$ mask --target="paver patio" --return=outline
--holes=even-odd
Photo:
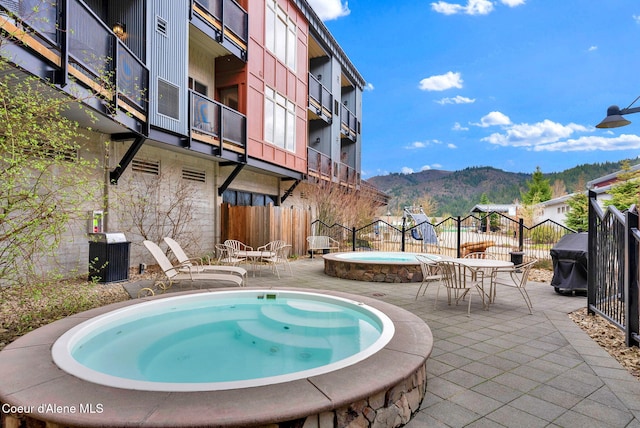
[[[640,382],[636,379],[571,320],[567,314],[586,305],[586,297],[560,295],[548,284],[530,282],[527,286],[535,311],[531,316],[518,291],[510,288],[498,288],[496,303],[486,312],[477,294],[472,297],[471,316],[467,318],[466,305],[447,306],[445,290],[441,291],[436,309],[434,303],[436,287],[430,286],[425,296],[415,297],[419,283],[404,283],[392,284],[345,280],[326,276],[323,271],[323,259],[319,258],[305,258],[292,262],[293,276],[286,273],[279,279],[266,269],[250,280],[248,286],[287,287],[335,290],[373,297],[406,309],[422,318],[431,328],[434,338],[434,348],[427,365],[428,380],[427,393],[419,411],[406,426],[410,428],[435,427],[640,427]],[[126,286],[133,295],[143,283],[133,283]]]

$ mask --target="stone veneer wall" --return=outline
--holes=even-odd
[[[373,282],[403,283],[412,282],[421,282],[423,277],[421,269],[419,265],[405,264],[389,264],[361,263],[350,261],[345,261],[326,259],[324,261],[324,271],[327,275],[345,279],[357,280]]]
[[[301,420],[264,425],[256,428],[288,428],[292,426],[300,426],[304,428],[372,428],[394,428],[407,424],[419,409],[426,392],[427,383],[426,358],[424,363],[408,378],[385,391],[380,392],[344,407],[335,410],[309,416]],[[0,426],[6,428],[46,427],[65,428],[65,426],[41,421],[24,414],[18,415],[5,414],[0,416]],[[106,420],[104,426],[109,426]]]
[[[315,415],[311,415],[302,420],[264,426],[259,428],[280,428],[291,427],[293,422],[302,424],[302,428],[368,428],[372,427],[381,428],[394,428],[407,424],[418,410],[426,392],[427,382],[426,359],[424,364],[409,378],[385,391],[380,392],[364,399],[335,410]]]

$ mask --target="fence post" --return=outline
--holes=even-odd
[[[518,252],[522,252],[524,248],[524,219],[520,217],[519,222],[519,227],[518,236],[519,234],[518,243]]]
[[[356,228],[354,227],[352,227],[352,251],[355,252],[356,250]]]
[[[401,245],[401,252],[405,252],[405,243],[406,225],[406,218],[403,214],[402,232]]]
[[[456,220],[457,224],[457,244],[456,257],[459,258],[461,257],[461,216],[457,216]]]
[[[589,315],[593,315],[596,313],[592,309],[596,302],[595,300],[596,294],[595,284],[596,254],[595,252],[597,247],[597,216],[593,205],[596,201],[597,197],[596,193],[590,190],[588,193],[588,252],[587,289],[587,310]]]
[[[625,298],[625,342],[627,347],[638,346],[639,322],[640,324],[639,312],[637,272],[638,272],[637,246],[633,231],[638,229],[638,214],[627,211],[625,225],[625,269],[624,276]]]

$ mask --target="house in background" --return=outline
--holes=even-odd
[[[105,98],[87,98],[84,104],[98,115],[97,123],[74,113],[92,143],[79,156],[94,156],[104,161],[93,173],[95,180],[103,183],[103,193],[86,198],[85,212],[105,212],[104,232],[127,231],[127,238],[135,244],[142,240],[130,223],[126,207],[119,205],[118,193],[140,188],[155,180],[170,183],[169,190],[181,183],[189,186],[193,220],[188,224],[200,251],[212,251],[222,236],[220,217],[221,204],[262,206],[271,205],[308,209],[309,202],[302,195],[306,186],[314,186],[321,181],[335,183],[356,191],[370,185],[361,179],[363,78],[306,0],[217,0],[204,2],[185,0],[69,0],[51,3],[38,0],[0,0],[0,27],[3,31],[3,55],[22,76],[33,75],[55,84],[60,93],[101,91]],[[62,240],[57,266],[69,271],[86,269],[88,255],[87,234],[83,225],[70,225]],[[130,264],[151,261],[141,245],[133,245]],[[169,202],[156,198],[157,209]]]
[[[567,203],[576,193],[568,194],[541,203],[536,206],[535,215],[535,223],[539,223],[547,220],[551,220],[566,227],[566,215],[571,210]],[[631,168],[627,171],[620,170],[592,180],[586,183],[586,188],[585,193],[592,190],[596,195],[599,206],[604,207],[605,201],[610,200],[611,196],[608,192],[614,186],[619,183],[621,174],[629,172],[640,171],[640,164],[629,167]]]

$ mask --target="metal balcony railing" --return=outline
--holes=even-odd
[[[238,3],[233,0],[192,0],[192,8],[197,14],[201,15],[205,22],[219,32],[220,36],[219,42],[229,41],[241,50],[240,55],[246,61],[246,56],[248,41],[248,14]]]
[[[325,119],[327,122],[331,122],[332,114],[332,97],[331,93],[313,74],[309,73],[309,108],[314,109],[316,114]]]
[[[351,139],[352,141],[356,141],[357,137],[357,117],[344,105],[342,105],[340,114],[341,120],[341,133],[347,138]]]
[[[190,125],[191,130],[201,134],[208,136],[205,140],[211,144],[226,148],[241,153],[246,153],[246,146],[247,142],[246,133],[246,117],[242,114],[216,101],[210,99],[194,91],[190,91],[190,110],[191,114]]]
[[[4,12],[0,18],[3,30],[13,37],[21,41],[57,70],[55,81],[65,87],[71,79],[94,92],[115,106],[121,108],[141,122],[148,122],[148,101],[149,71],[142,61],[118,39],[112,31],[84,2],[77,0],[68,0],[57,3],[60,8],[67,6],[65,10],[58,10],[54,8],[31,8],[31,1],[20,2],[0,0],[0,11]]]
[[[307,162],[309,175],[313,175],[320,179],[331,180],[332,174],[332,164],[330,156],[329,156],[309,147],[308,150],[308,158]]]

